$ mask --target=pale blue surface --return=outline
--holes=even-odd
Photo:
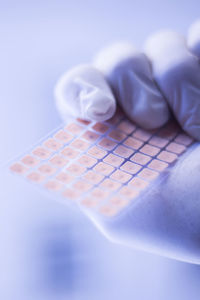
[[[200,292],[200,267],[181,263],[125,248],[109,243],[84,216],[45,197],[32,187],[15,178],[1,174],[2,183],[0,195],[1,203],[1,232],[1,251],[0,292],[3,300],[60,299],[80,300],[89,299],[106,299],[177,300],[198,299]],[[98,3],[91,1],[76,1],[72,2],[64,1],[0,1],[0,76],[1,86],[0,90],[1,108],[0,112],[1,162],[8,160],[38,140],[61,122],[54,108],[52,91],[58,76],[69,67],[81,62],[87,62],[98,48],[117,39],[129,39],[139,46],[152,31],[165,27],[170,27],[184,33],[189,25],[199,16],[200,6],[199,1],[148,1],[122,1],[118,3],[114,1],[102,1]]]

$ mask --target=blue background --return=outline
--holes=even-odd
[[[179,262],[115,245],[106,240],[81,213],[50,199],[31,186],[2,171],[0,177],[1,186],[0,193],[0,237],[1,241],[0,260],[0,298],[5,300],[32,299],[68,299],[72,300],[95,299],[131,299],[174,300],[199,299],[200,291],[200,267]],[[148,35],[154,31],[163,28],[172,28],[186,35],[188,26],[199,17],[200,5],[199,0],[183,1],[113,1],[62,1],[0,1],[0,136],[1,140],[0,155],[1,164],[20,153],[57,126],[61,121],[55,109],[53,95],[53,87],[59,75],[73,65],[89,61],[97,50],[112,41],[128,39],[141,48]]]

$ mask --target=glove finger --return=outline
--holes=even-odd
[[[187,38],[187,44],[190,51],[199,58],[200,58],[200,20],[198,20],[192,24],[189,28]]]
[[[109,119],[114,115],[116,108],[116,102],[113,94],[103,75],[100,71],[93,67],[89,65],[80,65],[65,73],[58,81],[55,87],[54,91],[56,102],[56,106],[61,116],[65,121],[69,116],[69,115],[87,120],[103,121]]]
[[[114,93],[119,104],[131,120],[135,122],[143,128],[152,129],[157,128],[165,124],[169,118],[169,112],[168,105],[160,92],[153,79],[150,64],[146,56],[138,51],[128,43],[118,43],[108,47],[99,52],[94,59],[94,65],[103,72]]]
[[[171,31],[161,31],[158,33],[153,35],[147,40],[145,48],[146,53],[151,60],[154,77],[158,85],[168,102],[176,118],[184,130],[193,137],[200,140],[200,68],[198,59],[188,51],[185,40],[181,35]]]

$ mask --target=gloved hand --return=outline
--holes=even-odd
[[[200,21],[196,21],[190,28],[188,32],[187,41],[180,35],[174,32],[168,31],[161,31],[149,37],[145,45],[145,54],[137,50],[128,43],[119,43],[106,48],[99,52],[94,59],[93,65],[82,65],[71,70],[64,74],[58,82],[55,88],[55,92],[56,102],[58,110],[64,119],[70,114],[88,120],[103,121],[109,119],[115,112],[116,106],[116,102],[120,105],[127,115],[129,119],[135,122],[142,127],[148,129],[158,128],[166,123],[172,113],[186,132],[198,140],[200,140],[200,30]]]

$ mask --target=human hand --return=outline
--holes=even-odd
[[[106,48],[99,52],[94,59],[93,65],[82,65],[72,69],[62,76],[56,85],[55,92],[57,107],[61,115],[65,118],[70,114],[74,116],[89,120],[103,121],[108,119],[114,114],[116,107],[116,102],[120,105],[127,115],[129,119],[146,129],[152,129],[160,127],[166,123],[169,119],[172,113],[179,123],[186,132],[196,139],[200,141],[200,66],[199,62],[200,54],[200,20],[191,26],[188,32],[187,41],[179,34],[169,31],[162,31],[149,37],[145,45],[145,54],[135,49],[132,45],[125,43],[116,44]]]
[[[200,69],[198,57],[200,58],[200,22],[190,28],[187,40],[187,47],[184,38],[173,32],[161,32],[150,37],[146,44],[144,54],[135,49],[129,44],[117,44],[107,48],[97,54],[94,60],[94,66],[82,65],[66,73],[58,83],[56,89],[57,106],[64,118],[70,113],[77,117],[101,121],[108,119],[114,114],[117,103],[121,106],[129,118],[140,126],[149,129],[157,128],[165,124],[173,113],[184,130],[200,141]],[[149,180],[150,185],[144,188],[136,198],[133,195],[129,203],[128,194],[119,195],[118,204],[109,203],[115,214],[115,204],[120,206],[120,200],[127,200],[127,206],[123,208],[123,212],[115,215],[109,218],[95,210],[82,207],[101,232],[111,241],[185,261],[200,264],[199,238],[200,226],[199,185],[200,167],[199,163],[200,147],[196,142],[191,151],[186,151],[178,162],[161,172],[157,181]],[[130,192],[129,183],[122,187]],[[137,174],[135,178],[141,180],[141,176]],[[156,157],[152,160],[156,162]]]

